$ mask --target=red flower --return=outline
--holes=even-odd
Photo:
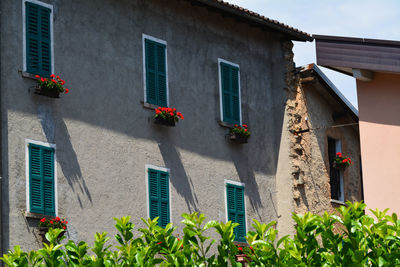
[[[160,114],[162,112],[160,110],[156,110],[156,114]]]
[[[41,78],[41,81],[44,82],[47,80],[45,78]]]
[[[41,223],[42,221],[42,223],[46,221],[45,217],[44,219],[43,217],[40,221]]]
[[[242,247],[238,247],[238,249],[241,253],[243,250],[243,248]]]
[[[53,79],[51,80],[53,83],[57,83],[57,81]]]
[[[61,78],[57,75],[56,78],[59,79]]]
[[[66,227],[66,226],[64,226],[63,228],[65,231]]]
[[[40,76],[39,75],[35,75],[35,78],[40,78]]]
[[[241,126],[236,127],[239,129],[241,129]]]
[[[343,158],[342,163],[346,163],[346,159],[344,159]]]
[[[53,221],[50,221],[50,224],[53,224]]]
[[[249,130],[245,129],[243,130],[246,132]]]
[[[249,247],[253,252],[254,250],[252,246]]]
[[[184,116],[180,115],[182,116],[180,116],[182,120],[184,120]]]
[[[66,95],[69,91],[69,89],[67,88],[65,88],[65,93]]]
[[[337,152],[336,155],[338,157],[342,157],[342,153],[341,152]]]
[[[237,123],[236,125],[235,123],[234,127],[238,127]]]
[[[249,127],[245,124],[241,125],[245,128]]]
[[[65,84],[65,81],[63,80],[61,80],[60,84],[63,85]]]
[[[65,221],[65,224],[68,224],[68,221]]]
[[[53,78],[56,76],[53,74],[51,74],[50,77]]]
[[[170,112],[169,114],[170,116],[174,116],[173,112]]]
[[[175,112],[176,110],[176,108],[171,109]]]
[[[161,242],[156,243],[159,245],[163,243]]]
[[[61,218],[57,217],[56,216],[55,221],[60,221],[60,219]]]

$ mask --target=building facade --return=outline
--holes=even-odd
[[[400,200],[397,189],[400,185],[399,179],[400,171],[397,166],[400,161],[400,142],[398,137],[400,133],[400,107],[399,103],[400,95],[400,42],[396,41],[332,36],[318,36],[316,37],[317,53],[317,63],[321,65],[346,74],[356,78],[360,123],[360,135],[364,181],[365,202],[368,208],[382,210],[389,208],[389,213],[395,212],[400,213],[399,204]]]
[[[266,222],[280,218],[280,213],[286,210],[287,194],[292,195],[291,187],[281,182],[291,173],[290,156],[287,149],[290,145],[290,135],[286,124],[288,115],[285,107],[289,88],[293,86],[293,57],[291,40],[308,41],[312,39],[308,34],[221,1],[155,0],[130,1],[126,0],[69,1],[3,0],[1,4],[1,91],[2,234],[3,251],[18,244],[25,250],[40,247],[36,226],[43,215],[64,217],[69,221],[67,236],[73,240],[91,240],[95,232],[114,232],[112,218],[128,215],[141,227],[139,217],[160,217],[160,225],[179,222],[181,213],[197,211],[204,212],[209,219],[226,220],[231,219],[240,223],[237,232],[237,241],[243,241],[243,235],[249,228],[253,218]],[[59,75],[70,92],[56,99],[35,93],[36,75],[47,78],[51,74]],[[160,105],[175,108],[185,116],[174,128],[154,124],[154,109]],[[247,144],[237,144],[229,140],[229,128],[234,124],[248,124],[251,136]]]

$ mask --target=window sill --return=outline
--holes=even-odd
[[[49,219],[55,218],[55,216],[46,215],[37,213],[33,213],[26,211],[24,211],[24,216],[27,218],[36,219],[40,219],[44,218]]]
[[[338,205],[347,206],[347,204],[345,202],[333,199],[331,199],[331,203],[337,204]]]
[[[20,70],[18,70],[19,74],[20,72],[22,77],[36,80],[38,78],[35,78],[35,74],[30,73]]]
[[[158,108],[159,108],[159,106],[154,104],[152,104],[145,102],[142,100],[140,102],[143,106],[144,108],[154,110]]]
[[[233,241],[233,244],[237,246],[244,247],[249,247],[249,244],[247,242]]]
[[[229,128],[233,128],[234,126],[234,124],[230,124],[219,120],[217,121],[220,126],[222,127]]]

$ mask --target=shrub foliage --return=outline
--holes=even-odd
[[[253,230],[247,233],[248,246],[239,247],[234,242],[234,228],[238,225],[231,222],[205,221],[205,215],[196,213],[183,215],[183,234],[180,238],[175,235],[175,227],[170,223],[164,228],[159,227],[156,220],[143,220],[146,226],[134,233],[134,226],[129,217],[115,218],[117,233],[115,237],[117,246],[110,245],[107,233],[96,233],[92,247],[83,241],[76,243],[70,240],[65,244],[59,244],[57,237],[62,229],[50,229],[46,236],[49,241],[43,248],[36,251],[24,252],[17,245],[0,259],[8,266],[173,266],[242,266],[234,260],[237,253],[247,253],[248,266],[400,266],[400,222],[396,214],[386,215],[386,211],[373,211],[374,217],[364,214],[365,204],[348,202],[346,206],[339,207],[337,214],[325,214],[321,216],[309,213],[302,215],[292,215],[296,223],[294,236],[287,236],[277,239],[277,231],[274,227],[275,223],[263,224],[254,219]],[[216,231],[220,238],[212,239],[209,235],[210,231]]]

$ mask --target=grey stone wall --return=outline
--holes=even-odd
[[[51,99],[33,94],[27,90],[36,82],[22,76],[22,1],[1,0],[1,56],[2,152],[4,177],[3,192],[4,243],[6,249],[19,243],[24,250],[40,247],[34,231],[37,220],[26,217],[25,139],[56,143],[57,169],[58,214],[69,219],[69,237],[75,240],[91,240],[95,232],[107,231],[114,234],[112,218],[130,214],[140,227],[139,217],[147,217],[147,204],[145,164],[170,168],[172,222],[178,223],[182,212],[201,211],[210,219],[225,220],[224,179],[246,183],[245,194],[248,230],[253,218],[266,222],[278,219],[275,180],[280,149],[285,99],[285,63],[282,35],[261,30],[184,1],[142,0],[90,0],[46,1],[54,6],[54,50],[55,72],[64,78],[70,93],[58,99]],[[171,129],[153,125],[152,118],[154,111],[144,108],[141,102],[144,98],[142,39],[142,33],[167,41],[169,94],[170,104],[184,114],[186,119]],[[218,124],[220,116],[217,58],[222,58],[240,65],[240,72],[243,122],[249,124],[252,136],[247,145],[235,145],[226,140],[227,129]]]

